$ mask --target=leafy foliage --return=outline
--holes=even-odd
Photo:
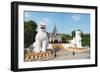
[[[31,20],[31,21],[24,22],[24,48],[29,47],[35,40],[35,36],[37,32],[36,31],[37,26],[36,22]]]
[[[69,40],[73,39],[72,38],[70,35],[66,34],[62,34],[61,36],[62,40],[62,43],[69,43]]]
[[[73,38],[74,36],[75,38],[75,31],[75,30],[71,32],[73,33],[71,33]]]
[[[82,46],[89,46],[90,48],[90,34],[84,34],[82,38]]]

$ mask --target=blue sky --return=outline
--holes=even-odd
[[[90,14],[75,13],[66,13],[56,12],[58,13],[52,12],[40,12],[28,11],[24,11],[24,21],[34,20],[37,24],[42,21],[44,21],[47,25],[47,30],[48,32],[52,32],[54,27],[54,25],[56,25],[58,32],[61,33],[72,34],[70,33],[74,30],[80,29],[80,30],[84,32],[82,33],[90,33]]]

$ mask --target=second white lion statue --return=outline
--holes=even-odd
[[[82,48],[82,40],[81,35],[81,31],[77,30],[75,32],[75,37],[73,37],[73,39],[71,41],[71,47],[75,47]]]

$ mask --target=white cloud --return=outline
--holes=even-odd
[[[80,15],[78,14],[73,14],[72,17],[72,19],[77,21],[80,20]]]

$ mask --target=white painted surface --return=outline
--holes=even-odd
[[[10,10],[10,2],[15,0],[0,0],[0,27],[1,25],[0,30],[0,50],[1,48],[0,55],[0,73],[13,73],[9,70],[10,66],[10,52],[11,54],[10,49],[10,39],[11,41],[10,36],[11,33],[10,32],[11,27],[10,26],[10,17],[11,19]],[[23,1],[30,1],[39,2],[52,3],[56,3],[69,4],[73,4],[88,5],[95,5],[93,6],[97,5],[99,7],[98,10],[99,8],[98,12],[99,10],[98,14],[99,12],[98,17],[99,20],[100,18],[100,7],[99,3],[100,5],[100,0],[20,0]],[[84,73],[88,73],[86,72],[95,73],[99,73],[100,71],[100,57],[98,57],[99,59],[98,58],[99,62],[98,60],[99,64],[99,67],[83,68],[68,69],[56,70],[51,70],[47,71],[49,70],[41,71],[35,71],[35,73],[41,73],[39,72],[44,73],[55,73],[55,72],[59,73],[63,72],[64,73],[68,72],[66,73],[81,73],[79,72]],[[98,37],[100,37],[100,33],[99,32]],[[34,73],[32,72],[25,72],[28,73]],[[100,24],[100,21],[98,21],[98,24]],[[99,50],[98,48],[98,52],[100,52],[100,49]],[[98,29],[100,26],[100,25],[98,25]],[[100,56],[100,53],[97,54]],[[100,29],[97,30],[100,31]],[[100,38],[98,39],[99,41],[100,39]],[[100,41],[97,42],[100,43]],[[99,44],[99,49],[100,47],[100,46]],[[21,73],[23,73],[22,71]]]

